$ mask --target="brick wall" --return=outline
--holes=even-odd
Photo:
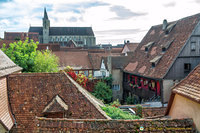
[[[58,133],[85,132],[93,133],[100,132],[108,132],[121,133],[134,132],[132,133],[139,132],[190,132],[194,132],[193,123],[192,119],[167,119],[147,120],[83,120],[55,119],[43,118],[39,117],[41,118],[36,119],[36,125],[35,132],[44,133],[48,132],[49,133]],[[140,130],[140,127],[144,127],[143,131]]]

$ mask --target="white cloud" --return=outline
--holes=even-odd
[[[97,38],[97,43],[114,43],[112,44],[123,43],[124,39],[136,42],[139,42],[144,36],[148,30],[153,25],[161,24],[164,18],[169,21],[173,21],[194,14],[199,13],[199,0],[184,0],[180,1],[170,0],[166,1],[156,0],[147,1],[149,0],[94,0],[13,0],[8,2],[0,4],[0,36],[3,37],[4,31],[28,31],[29,25],[36,26],[42,26],[43,7],[47,7],[48,15],[51,22],[51,26],[92,26],[93,29]],[[132,29],[139,29],[135,30]]]

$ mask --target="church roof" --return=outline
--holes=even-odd
[[[49,32],[50,37],[52,35],[56,36],[54,35],[79,35],[90,36],[94,36],[94,34],[92,28],[93,27],[50,27]],[[36,32],[40,34],[38,35],[43,35],[43,27],[30,27],[29,30],[29,32]]]
[[[44,8],[44,19],[48,19],[48,14],[47,16],[46,8]]]

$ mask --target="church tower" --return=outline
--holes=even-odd
[[[43,23],[43,43],[49,43],[49,34],[50,24],[50,20],[48,18],[47,11],[46,13],[46,8],[44,8],[44,12]]]

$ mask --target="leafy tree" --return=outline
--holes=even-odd
[[[18,65],[23,68],[23,72],[33,72],[34,60],[36,55],[36,51],[38,43],[37,41],[37,43],[33,42],[33,40],[32,39],[29,43],[28,39],[24,41],[25,42],[20,41],[12,43],[10,43],[8,48],[7,49],[5,44],[4,44],[2,49],[1,49],[12,61]]]
[[[7,49],[5,44],[4,44],[2,49],[1,50],[16,64],[23,68],[23,72],[57,72],[58,70],[58,58],[49,51],[43,51],[41,52],[36,50],[37,48],[38,42],[35,43],[33,40],[30,40],[30,42],[28,38],[24,41],[20,41],[12,43],[10,43],[8,48]]]
[[[112,91],[108,85],[106,85],[106,83],[101,81],[99,82],[95,85],[94,92],[92,94],[97,98],[104,101],[105,103],[109,103],[111,101],[112,97]]]
[[[45,51],[37,51],[37,53],[35,57],[33,70],[35,71],[33,72],[58,72],[58,57],[55,56],[51,51],[47,50]]]
[[[109,77],[104,77],[103,79],[104,83],[105,81],[107,85],[111,88],[112,88],[112,84],[113,78],[112,80],[112,75],[110,73]]]

